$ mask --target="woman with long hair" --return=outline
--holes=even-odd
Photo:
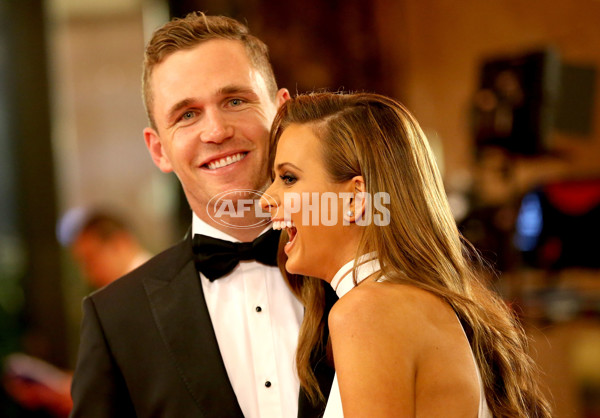
[[[436,417],[551,417],[550,407],[539,389],[534,363],[527,353],[527,339],[517,320],[498,295],[488,289],[481,277],[481,262],[472,248],[462,237],[451,214],[439,172],[426,139],[416,120],[402,105],[389,98],[374,94],[315,93],[298,96],[286,102],[277,113],[271,132],[271,158],[274,181],[262,198],[263,208],[270,211],[275,229],[285,229],[289,240],[283,249],[288,258],[281,257],[291,286],[306,308],[296,359],[301,386],[316,400],[322,397],[310,365],[310,357],[324,330],[327,320],[336,375],[325,413],[325,418],[409,416]],[[326,318],[322,293],[318,279],[328,281],[340,297]]]

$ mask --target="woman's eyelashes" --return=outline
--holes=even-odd
[[[290,185],[294,184],[297,180],[297,177],[293,174],[289,172],[285,172],[279,176],[282,181],[285,185]]]

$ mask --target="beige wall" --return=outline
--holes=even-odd
[[[121,214],[131,223],[146,245],[154,251],[162,250],[175,239],[173,235],[174,223],[173,205],[178,202],[176,193],[177,183],[174,177],[163,174],[155,167],[145,147],[142,132],[147,123],[141,97],[141,74],[144,44],[144,22],[141,4],[133,3],[129,8],[66,10],[57,7],[50,20],[50,61],[53,103],[53,138],[58,175],[60,211],[82,205],[107,208]]]
[[[576,64],[600,66],[600,1],[592,0],[563,1],[559,0],[498,0],[494,1],[464,0],[459,2],[447,0],[410,0],[402,2],[379,0],[378,4],[380,27],[380,34],[384,39],[388,71],[395,71],[400,78],[395,90],[416,115],[426,130],[437,132],[444,145],[446,173],[449,177],[472,164],[468,114],[471,98],[477,86],[479,66],[482,59],[491,55],[520,53],[544,46],[555,46],[565,61]],[[580,163],[573,167],[580,174],[598,173],[597,160],[600,155],[600,105],[595,105],[593,134],[583,142],[554,134],[554,144],[568,147]],[[597,104],[600,100],[598,81],[595,95]]]
[[[130,223],[146,247],[153,252],[159,252],[176,240],[176,209],[179,185],[174,176],[164,174],[155,167],[145,146],[142,131],[147,122],[141,97],[141,75],[145,34],[166,20],[166,16],[148,16],[141,1],[131,0],[100,2],[65,0],[54,0],[48,3],[48,53],[52,103],[52,138],[57,176],[58,208],[61,213],[74,206],[89,206],[108,209],[122,216]],[[90,292],[69,255],[65,250],[63,286],[67,310],[70,357],[73,365],[78,344],[82,297]]]

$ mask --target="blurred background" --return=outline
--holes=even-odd
[[[77,351],[82,297],[91,291],[70,252],[57,241],[56,228],[62,214],[75,207],[107,208],[125,218],[146,248],[155,254],[181,238],[191,218],[176,179],[155,169],[143,143],[142,130],[146,125],[140,89],[143,48],[152,31],[171,18],[195,10],[228,15],[246,22],[253,32],[268,44],[279,84],[294,93],[318,89],[380,92],[400,100],[414,113],[427,134],[442,169],[449,198],[459,227],[499,272],[487,280],[520,314],[532,341],[532,354],[540,365],[558,417],[600,417],[600,187],[600,113],[597,69],[600,65],[600,0],[461,1],[437,0],[181,0],[5,0],[0,2],[0,358],[18,351],[43,360],[67,372],[74,367]],[[46,416],[40,407],[20,408],[8,392],[0,394],[0,416]]]

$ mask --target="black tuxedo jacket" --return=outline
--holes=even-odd
[[[198,274],[194,265],[190,233],[188,238],[152,259],[131,273],[85,298],[83,302],[84,313],[78,359],[72,386],[74,406],[71,417],[100,417],[107,418],[130,417],[213,417],[223,418],[243,416],[225,369],[206,305]],[[315,355],[316,365],[315,372],[324,394],[328,396],[334,372],[327,364],[323,354]],[[325,404],[312,406],[301,389],[299,396],[299,417],[321,417]]]

